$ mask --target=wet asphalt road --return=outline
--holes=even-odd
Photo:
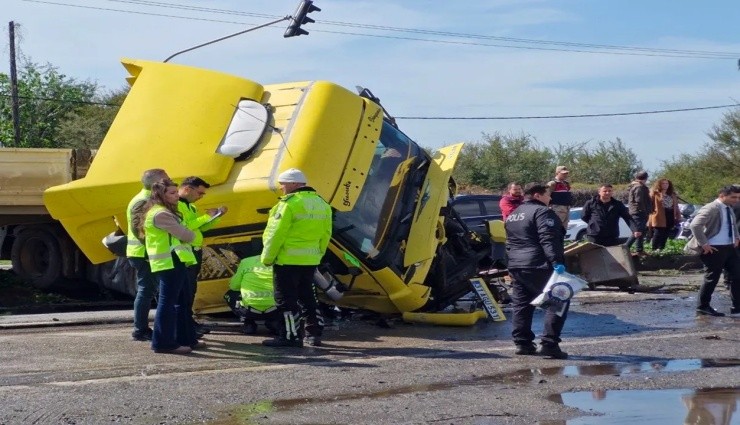
[[[0,325],[0,424],[90,424],[113,423],[140,424],[378,424],[382,423],[479,424],[545,424],[586,423],[596,412],[564,405],[573,392],[606,399],[622,390],[733,388],[740,386],[740,318],[694,318],[694,291],[698,275],[662,278],[642,278],[642,282],[670,283],[672,290],[662,294],[629,294],[611,291],[588,291],[577,296],[564,330],[562,348],[572,354],[568,360],[552,360],[529,356],[516,356],[509,338],[510,322],[480,323],[470,328],[449,328],[393,322],[389,330],[364,321],[341,322],[326,332],[326,346],[317,348],[271,350],[258,344],[265,337],[241,335],[233,324],[223,323],[205,339],[209,348],[189,356],[153,354],[146,343],[129,341],[130,325],[125,323],[94,324],[32,328]],[[719,287],[713,301],[718,310],[729,311],[729,293]],[[740,424],[740,413],[734,412],[727,424]],[[535,315],[535,332],[541,329],[542,313]],[[637,416],[629,423],[646,423]],[[673,412],[683,418],[688,412]]]

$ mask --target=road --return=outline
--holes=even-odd
[[[612,291],[588,291],[578,295],[565,326],[562,348],[572,354],[566,361],[514,355],[509,322],[481,323],[469,328],[449,328],[391,322],[391,329],[360,320],[341,322],[328,331],[324,348],[276,349],[260,346],[261,336],[243,336],[232,323],[218,322],[216,330],[205,338],[209,348],[188,356],[153,354],[146,343],[130,341],[130,324],[112,318],[68,321],[63,314],[36,328],[30,318],[0,318],[0,424],[197,424],[227,425],[248,424],[529,424],[614,423],[607,415],[598,422],[599,400],[619,400],[635,391],[650,407],[646,413],[636,413],[631,423],[679,423],[694,412],[687,407],[707,394],[708,388],[731,388],[725,407],[736,406],[740,376],[740,339],[738,318],[695,318],[693,311],[697,275],[661,278],[674,284],[676,289],[660,294],[630,294]],[[719,310],[729,310],[729,293],[719,288],[714,303]],[[656,401],[666,393],[675,403],[668,408]],[[740,413],[730,411],[727,424],[740,424]],[[542,314],[536,313],[535,330],[541,329]],[[650,414],[674,420],[648,420]],[[123,321],[131,312],[122,312]]]

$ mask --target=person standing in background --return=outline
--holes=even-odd
[[[550,181],[547,185],[549,187],[551,195],[551,200],[550,207],[556,214],[561,221],[564,230],[568,228],[570,207],[572,203],[571,185],[567,180],[569,176],[569,170],[566,166],[560,165],[556,167],[554,180]]]
[[[502,220],[505,221],[509,214],[520,205],[522,204],[524,200],[522,188],[520,184],[515,182],[511,182],[507,187],[507,194],[504,195],[499,202],[499,205],[502,212]]]
[[[644,251],[644,241],[648,218],[652,211],[652,206],[649,188],[645,185],[649,174],[645,171],[639,171],[634,175],[635,180],[628,186],[628,206],[629,212],[635,225],[634,229],[635,233],[627,240],[626,245],[629,250],[636,241],[636,255],[641,256],[646,255]],[[640,236],[635,236],[638,232]]]
[[[681,216],[678,206],[678,198],[675,192],[671,181],[667,179],[663,178],[656,181],[653,185],[650,195],[653,210],[648,219],[648,227],[652,229],[652,237],[651,241],[652,249],[655,251],[664,249],[669,235],[671,231],[680,220]]]
[[[740,200],[740,187],[729,185],[720,189],[716,200],[703,206],[691,222],[690,227],[692,234],[684,249],[685,253],[692,254],[699,254],[701,260],[705,267],[704,281],[699,290],[698,303],[696,310],[697,315],[723,316],[726,314],[716,311],[710,304],[712,295],[724,268],[730,275],[730,292],[732,303],[730,315],[740,315],[740,259],[737,248],[740,244],[740,229],[735,219],[733,208]]]

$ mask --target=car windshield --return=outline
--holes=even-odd
[[[572,220],[580,220],[582,217],[582,210],[580,209],[571,209],[569,213],[569,219]]]
[[[389,229],[399,213],[396,207],[397,201],[402,191],[406,177],[411,165],[421,152],[420,148],[406,136],[388,123],[384,122],[379,141],[363,188],[353,210],[346,212],[336,212],[335,217],[334,232],[337,237],[352,246],[353,250],[363,253],[372,258],[378,255],[382,249]]]

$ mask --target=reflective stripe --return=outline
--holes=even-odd
[[[127,245],[136,247],[143,246],[143,243],[137,239],[128,239],[127,241]]]
[[[314,214],[308,213],[306,214],[298,214],[294,215],[295,219],[307,219],[326,220],[329,216],[326,214]]]
[[[149,254],[148,257],[151,260],[165,259],[171,257],[171,252],[165,252],[167,253],[153,254]]]
[[[284,251],[289,255],[319,255],[321,254],[319,248],[315,247],[311,247],[313,248],[289,248]]]
[[[266,298],[273,297],[274,292],[272,291],[256,291],[247,290],[243,291],[243,296],[245,295],[250,298]]]

